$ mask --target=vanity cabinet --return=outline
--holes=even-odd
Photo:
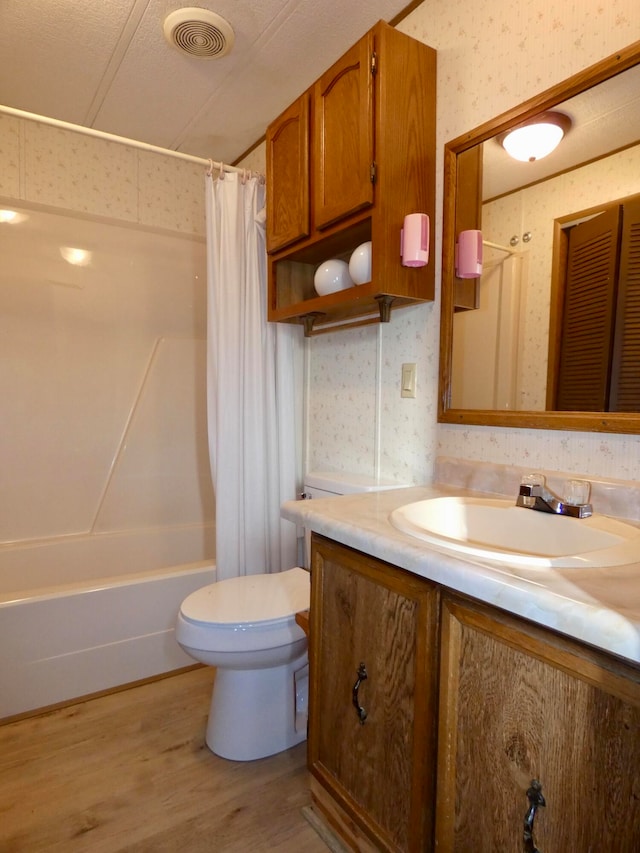
[[[436,643],[438,616],[438,592],[434,584],[314,534],[312,545],[309,732],[308,753],[314,808],[355,849],[365,851],[419,851],[431,849],[435,773]]]
[[[441,659],[436,829],[435,849],[446,851],[473,850],[554,853],[586,853],[593,850],[631,853],[640,849],[640,673],[638,669],[490,607],[445,594],[442,607]],[[531,811],[532,780],[539,782],[545,805]],[[534,825],[531,841],[524,840],[526,815]]]
[[[585,853],[596,850],[635,853],[640,849],[640,668],[535,624],[473,600],[365,554],[315,534],[312,538],[309,731],[308,752],[313,808],[350,848],[360,851],[486,851],[506,853]]]
[[[351,322],[373,312],[380,320],[388,320],[392,308],[434,298],[434,259],[420,269],[401,265],[400,234],[406,213],[427,212],[433,224],[435,197],[435,121],[436,55],[433,49],[380,21],[268,127],[266,137],[267,181],[268,320],[303,324],[308,334],[328,323]],[[372,243],[372,281],[328,295],[317,296],[313,280],[316,267],[333,257],[348,261],[353,250],[369,239]]]

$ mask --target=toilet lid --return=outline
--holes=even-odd
[[[310,607],[310,574],[305,570],[298,567],[279,573],[251,575],[224,580],[204,587],[190,594],[183,602],[180,609],[182,616],[191,621],[206,624],[232,624],[266,622],[284,619]]]

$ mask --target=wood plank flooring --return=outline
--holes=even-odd
[[[302,809],[310,803],[305,744],[272,757],[253,762],[233,763],[212,755],[203,741],[213,675],[211,668],[202,668],[34,717],[0,726],[0,852],[5,853],[169,853],[276,851],[314,853],[327,853],[328,848],[303,816]]]

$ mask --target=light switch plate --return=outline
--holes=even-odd
[[[401,397],[406,398],[416,398],[416,363],[406,363],[402,365],[401,386]]]

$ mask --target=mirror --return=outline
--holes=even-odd
[[[442,299],[440,359],[439,422],[568,430],[640,433],[640,411],[586,411],[560,411],[554,408],[558,352],[562,334],[561,320],[568,234],[573,226],[597,215],[613,202],[640,194],[640,41],[445,145]],[[531,164],[511,160],[496,139],[508,129],[552,108],[572,118],[572,127],[554,153]],[[481,229],[484,243],[484,269],[480,279],[461,279],[456,276],[455,250],[458,233],[467,229]],[[490,378],[490,389],[480,392],[478,377]],[[634,368],[640,386],[640,364]],[[604,181],[614,174],[612,186]]]

